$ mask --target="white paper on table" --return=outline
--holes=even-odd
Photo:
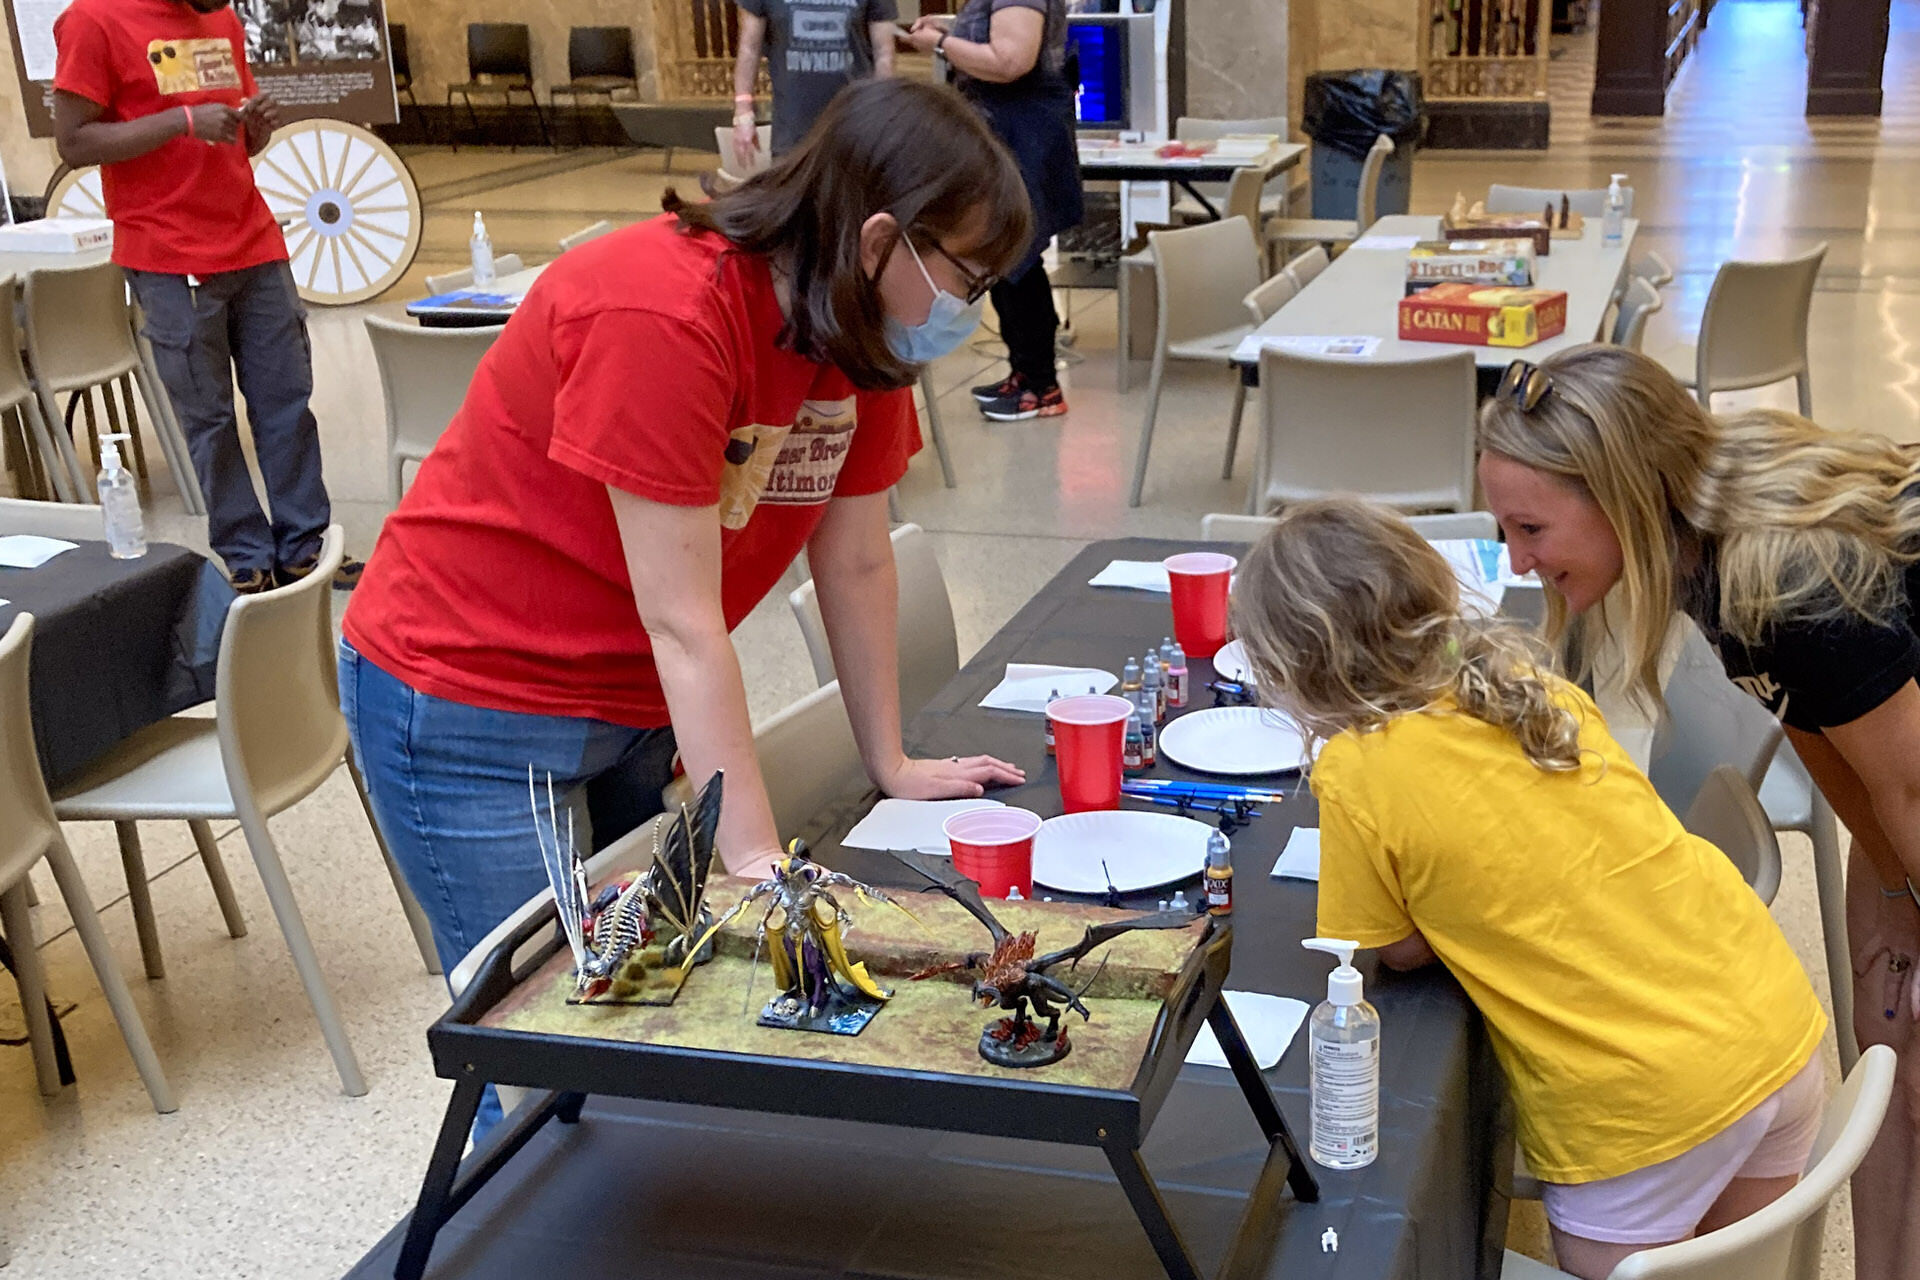
[[[1242,340],[1231,358],[1235,362],[1249,364],[1257,362],[1261,351],[1270,349],[1315,356],[1361,359],[1371,358],[1377,351],[1381,340],[1377,335],[1263,335],[1256,331]]]
[[[0,535],[0,567],[19,569],[37,569],[58,555],[76,548],[77,543],[30,534]]]
[[[1140,590],[1169,594],[1171,589],[1167,571],[1163,563],[1152,561],[1115,560],[1088,581],[1091,586]]]
[[[0,599],[0,607],[5,607],[10,604],[10,601],[6,599]]]
[[[1318,881],[1320,872],[1321,834],[1318,828],[1296,827],[1291,833],[1285,846],[1271,873],[1271,877]]]
[[[1119,683],[1118,675],[1100,669],[1033,664],[1008,663],[1004,680],[979,703],[980,707],[1044,714],[1050,695],[1071,696],[1086,692],[1107,693]]]
[[[1298,1032],[1309,1011],[1309,1006],[1301,1000],[1262,993],[1228,990],[1223,993],[1230,1011],[1259,1068],[1266,1071],[1277,1064]],[[1203,1024],[1186,1057],[1188,1064],[1222,1067],[1229,1066],[1210,1026]]]
[[[1409,251],[1422,239],[1417,235],[1389,235],[1369,234],[1361,237],[1350,244],[1350,248],[1357,249],[1396,251]]]
[[[912,850],[935,855],[949,855],[950,848],[942,827],[946,820],[959,813],[980,809],[1005,807],[1001,801],[981,798],[937,801],[918,801],[887,798],[881,800],[841,841],[843,846],[879,850]]]

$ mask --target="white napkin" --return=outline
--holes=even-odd
[[[844,846],[880,850],[912,850],[934,855],[949,855],[950,848],[942,828],[945,821],[956,814],[976,809],[1005,807],[1001,801],[981,798],[938,801],[917,801],[887,798],[879,801],[841,842]]]
[[[18,534],[0,537],[0,567],[20,569],[37,569],[56,556],[77,547],[77,543],[30,534]]]
[[[1309,1006],[1301,1000],[1261,993],[1229,990],[1223,992],[1229,1009],[1258,1066],[1264,1071],[1278,1063],[1308,1014]],[[1188,1064],[1224,1067],[1228,1065],[1210,1025],[1203,1025],[1185,1058]]]
[[[5,599],[0,599],[0,607],[4,607],[10,604],[10,601]]]
[[[1320,829],[1296,827],[1290,835],[1288,842],[1270,874],[1274,877],[1318,881],[1320,868]]]
[[[1161,562],[1115,560],[1088,582],[1091,586],[1123,588],[1170,594],[1170,585],[1167,571]]]
[[[1044,714],[1051,693],[1056,691],[1063,697],[1089,692],[1106,693],[1119,683],[1118,675],[1100,669],[1033,664],[1008,663],[1004,680],[979,703],[982,707]]]

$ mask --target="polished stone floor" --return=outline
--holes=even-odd
[[[446,1090],[428,1066],[422,1030],[445,1003],[444,987],[422,971],[358,807],[339,777],[275,824],[290,873],[372,1088],[364,1099],[342,1097],[237,832],[222,837],[253,932],[227,939],[183,826],[151,824],[145,832],[169,967],[166,980],[132,985],[183,1106],[173,1117],[153,1116],[43,872],[39,928],[82,1082],[57,1099],[39,1098],[25,1049],[0,1047],[0,1220],[16,1251],[9,1277],[230,1275],[305,1280],[337,1275],[410,1206]],[[1719,261],[1830,244],[1812,309],[1815,415],[1828,424],[1920,438],[1920,0],[1896,3],[1884,118],[1809,123],[1799,116],[1805,75],[1796,5],[1782,0],[1724,0],[1661,121],[1589,120],[1590,40],[1569,39],[1555,68],[1553,148],[1544,154],[1425,153],[1415,166],[1414,209],[1431,212],[1492,182],[1590,186],[1624,170],[1637,188],[1642,240],[1678,269],[1649,343],[1678,341],[1697,321]],[[918,458],[900,492],[905,515],[932,530],[952,590],[963,651],[971,651],[1088,540],[1126,533],[1193,536],[1203,512],[1239,509],[1241,491],[1218,475],[1231,386],[1225,374],[1194,366],[1170,377],[1145,507],[1130,511],[1124,500],[1145,389],[1114,393],[1114,296],[1084,289],[1071,294],[1070,416],[1043,424],[987,425],[970,408],[964,389],[996,368],[990,343],[942,361],[935,372],[960,480],[947,491],[930,456]],[[657,154],[462,151],[409,154],[429,211],[420,259],[393,299],[418,295],[420,275],[460,265],[473,209],[486,211],[497,251],[550,258],[559,236],[601,217],[627,222],[655,210],[665,182],[692,184],[711,157],[682,153],[666,178]],[[381,398],[358,309],[316,312],[312,326],[328,477],[339,518],[364,554],[386,513]],[[764,605],[737,633],[755,715],[770,714],[813,683],[797,629],[779,599]],[[105,828],[76,827],[72,835],[125,971],[138,974],[139,959],[112,837]],[[1805,841],[1787,839],[1788,880],[1774,908],[1822,990],[1825,984]],[[163,536],[194,543],[203,537],[160,478],[152,519]],[[1826,1277],[1850,1275],[1843,1210],[1833,1216]],[[0,1036],[19,1034],[18,1009],[0,1002]],[[1725,400],[1791,404],[1786,388]],[[1537,1222],[1522,1221],[1516,1240],[1536,1240]]]

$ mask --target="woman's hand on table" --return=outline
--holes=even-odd
[[[904,758],[894,768],[875,778],[883,793],[896,799],[933,800],[981,797],[989,786],[1019,785],[1026,780],[1024,770],[989,755],[930,760]]]

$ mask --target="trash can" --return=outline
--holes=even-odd
[[[1302,130],[1312,141],[1312,217],[1351,220],[1357,218],[1359,181],[1365,156],[1378,135],[1385,134],[1395,143],[1395,150],[1382,167],[1376,204],[1377,215],[1405,213],[1408,209],[1414,155],[1425,136],[1426,118],[1418,73],[1380,69],[1357,69],[1314,73],[1308,77],[1304,93]]]

